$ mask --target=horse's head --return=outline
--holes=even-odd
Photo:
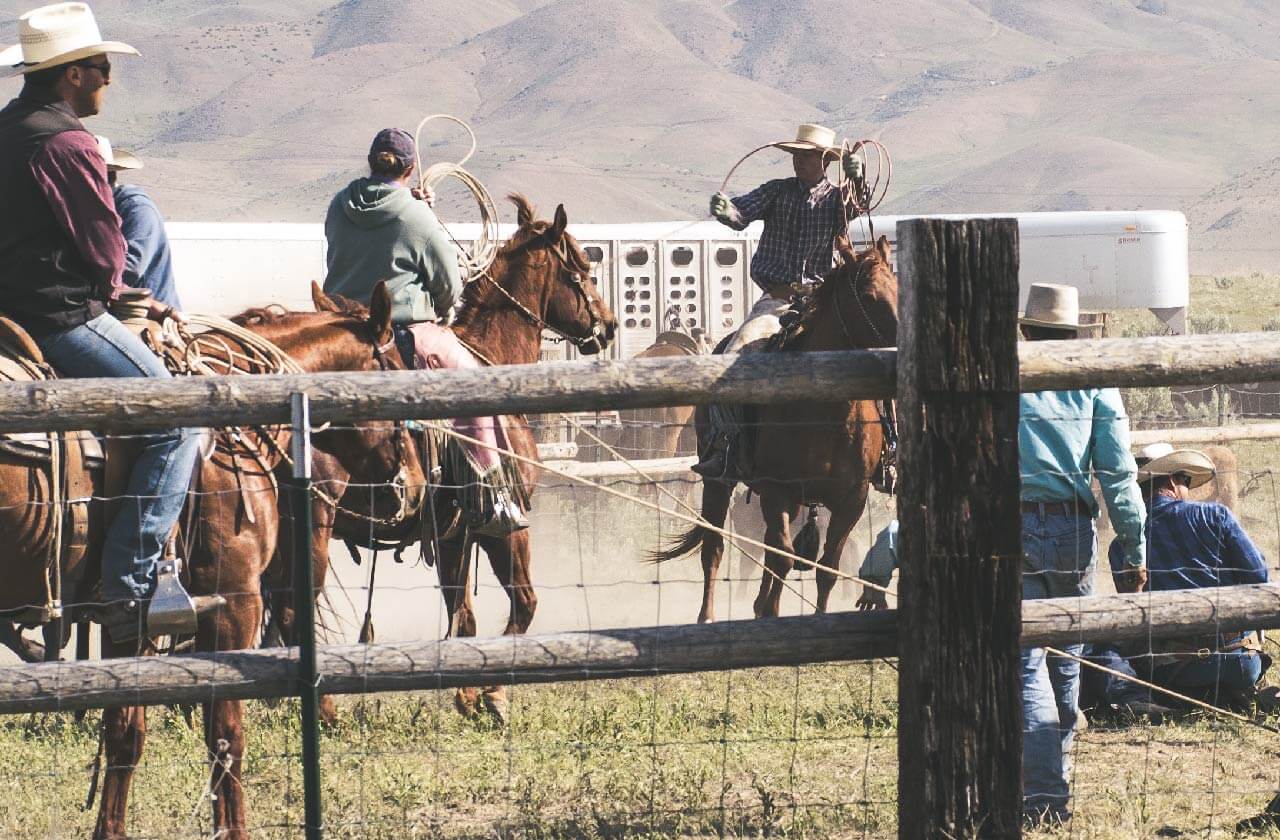
[[[890,347],[896,346],[898,283],[891,264],[891,249],[886,237],[882,236],[869,248],[860,254],[855,252],[847,237],[842,235],[836,239],[836,248],[841,258],[840,264],[828,275],[819,292],[819,308],[835,314],[842,342],[853,348]]]
[[[316,313],[250,310],[235,320],[276,344],[309,372],[328,371],[377,371],[402,370],[406,368],[395,346],[391,323],[391,298],[384,282],[377,284],[369,308],[342,298],[330,298],[313,282],[312,293]],[[403,423],[377,421],[351,426],[334,424],[314,435],[315,448],[335,458],[348,474],[351,482],[375,488],[370,495],[372,510],[358,511],[380,519],[410,518],[422,506],[426,482],[417,448]]]
[[[552,221],[535,219],[535,209],[523,195],[515,194],[508,196],[517,208],[518,230],[499,252],[492,273],[495,281],[526,309],[539,326],[557,333],[572,343],[585,355],[594,355],[608,347],[616,332],[618,321],[592,281],[589,261],[576,239],[566,231],[568,221],[563,205],[558,206]]]

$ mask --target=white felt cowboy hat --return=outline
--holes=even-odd
[[[1018,322],[1025,325],[1076,332],[1082,328],[1079,319],[1078,290],[1073,286],[1043,283],[1035,283],[1030,288],[1025,312]]]
[[[108,138],[100,135],[95,135],[98,147],[108,169],[112,171],[129,170],[143,169],[144,163],[134,154],[124,149],[114,148]]]
[[[1183,475],[1188,478],[1188,486],[1193,489],[1201,486],[1212,480],[1216,474],[1216,468],[1213,461],[1201,451],[1190,449],[1174,449],[1170,443],[1154,443],[1143,448],[1135,456],[1138,466],[1137,481],[1144,482],[1162,476]]]
[[[0,72],[0,77],[11,77],[59,66],[101,54],[117,54],[140,55],[134,47],[119,42],[103,40],[92,11],[85,3],[66,2],[41,7],[24,14],[19,18],[19,44],[0,50],[0,67],[11,68]]]
[[[801,124],[798,129],[795,141],[782,141],[771,144],[775,147],[792,152],[814,151],[827,152],[838,152],[840,148],[835,131],[826,127],[814,124]]]

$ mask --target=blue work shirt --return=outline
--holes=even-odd
[[[170,250],[163,219],[157,206],[140,187],[118,183],[113,189],[116,210],[121,219],[121,228],[127,247],[123,282],[132,287],[149,289],[157,301],[181,310],[172,269]]]
[[[1145,556],[1145,508],[1136,483],[1136,465],[1130,449],[1128,416],[1117,388],[1094,388],[1078,390],[1022,393],[1020,401],[1019,445],[1022,501],[1059,502],[1076,505],[1093,519],[1099,511],[1090,486],[1091,475],[1098,479],[1125,562],[1132,567],[1142,566]]]
[[[1160,591],[1264,583],[1269,580],[1264,557],[1246,534],[1229,508],[1217,503],[1183,501],[1157,495],[1153,500],[1147,523],[1147,559],[1150,591]],[[1109,550],[1109,558],[1114,571],[1122,561],[1122,549],[1113,542]]]

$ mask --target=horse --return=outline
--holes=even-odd
[[[823,402],[816,394],[814,400],[756,407],[752,435],[744,430],[741,441],[753,455],[753,469],[743,482],[758,495],[765,525],[766,569],[753,608],[756,617],[778,616],[783,583],[794,562],[777,551],[795,553],[789,529],[804,505],[822,505],[832,511],[817,573],[817,611],[826,612],[845,541],[865,509],[872,477],[883,453],[884,435],[879,410],[874,400]],[[836,245],[842,260],[813,295],[794,334],[783,343],[780,351],[789,353],[891,346],[897,342],[897,280],[891,268],[889,241],[884,236],[862,254],[856,254],[846,238],[838,236]],[[675,559],[700,548],[705,583],[698,623],[715,621],[714,589],[725,542],[721,534],[695,524],[669,548],[650,555],[657,562]],[[702,516],[711,525],[723,529],[734,488],[729,482],[703,479]],[[711,444],[707,410],[700,407],[694,415],[701,453]]]
[[[201,651],[236,650],[251,647],[261,623],[261,579],[276,552],[279,530],[276,480],[266,469],[231,461],[217,452],[200,464],[180,530],[186,588],[194,595],[223,595],[226,605],[200,618],[194,644]],[[8,584],[0,594],[0,614],[45,601],[53,506],[31,501],[51,498],[46,466],[0,456],[0,526],[8,549],[0,553],[0,577]],[[366,320],[324,313],[296,319],[289,330],[273,333],[271,339],[308,369],[370,370],[403,368],[397,353],[384,353],[390,339],[390,297],[383,285],[375,296],[375,304]],[[242,706],[239,700],[218,700],[203,703],[206,744],[211,765],[210,793],[215,833],[224,838],[247,838],[241,764],[245,749]],[[102,750],[106,765],[94,840],[124,838],[129,789],[146,740],[145,707],[105,708],[101,725]],[[421,487],[425,481],[403,453],[413,443],[398,424],[385,423],[337,431],[322,442],[340,463],[371,481]],[[91,598],[89,582],[96,580],[107,509],[101,472],[91,474],[93,497],[89,510],[87,543],[72,543],[59,561],[64,590],[80,602]],[[156,651],[151,640],[118,645],[103,635],[103,656],[116,657]],[[64,634],[54,650],[67,642]],[[284,450],[276,439],[277,456]]]
[[[591,279],[589,260],[575,238],[566,231],[568,220],[563,205],[558,205],[552,221],[538,220],[530,201],[519,193],[507,196],[517,210],[517,230],[498,251],[493,265],[466,286],[451,330],[483,365],[537,364],[544,330],[574,344],[583,355],[594,355],[607,347],[617,330],[617,320]],[[340,497],[339,505],[313,504],[315,521],[313,565],[317,585],[326,578],[331,536],[366,546],[372,534],[377,542],[404,546],[420,538],[436,565],[449,622],[448,636],[473,637],[478,632],[468,582],[467,548],[476,544],[483,550],[512,603],[503,635],[526,633],[538,605],[530,573],[531,549],[528,529],[500,538],[443,527],[457,515],[457,494],[448,487],[433,488],[417,522],[387,527],[351,513],[362,509],[361,488],[345,488],[342,477],[324,469],[317,459],[315,477]],[[522,457],[515,465],[526,492],[532,496],[539,474],[536,440],[524,416],[510,415],[501,423],[509,450]],[[458,689],[454,703],[465,716],[478,716],[483,709],[503,721],[507,704],[504,686]],[[292,638],[292,607],[282,600],[279,604],[279,632],[284,639]],[[326,704],[322,712],[331,719],[333,706]],[[361,636],[368,639],[368,624]]]
[[[694,453],[697,443],[693,425],[694,409],[691,405],[619,411],[620,428],[615,432],[602,431],[598,436],[621,454],[633,458],[663,458]],[[681,358],[705,352],[697,340],[681,332],[669,331],[661,334],[654,343],[636,355],[635,359],[664,358]],[[598,445],[591,438],[584,436],[583,446]]]

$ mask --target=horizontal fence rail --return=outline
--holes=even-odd
[[[129,431],[180,425],[201,427],[288,424],[290,395],[308,393],[314,422],[419,419],[500,414],[643,408],[728,402],[762,404],[814,399],[888,398],[895,393],[896,350],[708,356],[604,362],[571,361],[467,370],[216,377],[163,380],[82,379],[32,383],[0,383],[0,432],[96,430]],[[1280,332],[1152,338],[1022,343],[1019,348],[1021,390],[1029,391],[1108,386],[1138,387],[1280,380]]]
[[[874,659],[897,655],[897,610],[887,610],[691,625],[390,644],[321,646],[317,649],[321,691],[333,694],[439,689],[508,682],[521,684],[602,679]],[[22,665],[0,668],[0,713],[29,713],[129,705],[167,704],[222,699],[265,699],[296,694],[297,648],[277,648],[239,652]],[[1021,643],[1036,646],[1133,639],[1194,637],[1222,632],[1280,627],[1280,585],[1254,585],[1183,591],[1024,602]]]

